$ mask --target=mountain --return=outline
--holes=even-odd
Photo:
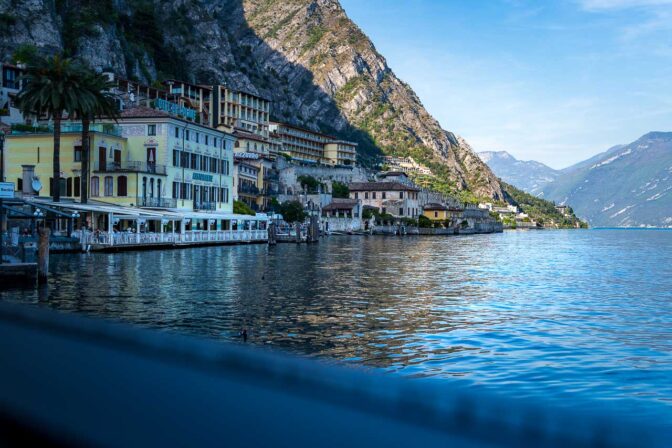
[[[504,195],[499,181],[463,139],[446,130],[427,112],[410,86],[399,80],[365,34],[350,20],[337,0],[50,0],[0,0],[0,56],[7,61],[15,51],[30,43],[46,54],[61,51],[82,58],[95,68],[111,68],[120,75],[149,82],[170,78],[177,78],[199,83],[222,83],[259,93],[273,100],[272,118],[326,132],[359,142],[361,160],[372,162],[379,154],[410,155],[433,170],[444,189],[457,192],[469,190],[476,195],[502,199]]]
[[[478,153],[479,157],[484,161],[497,176],[507,183],[515,186],[520,189],[533,195],[538,195],[545,185],[556,180],[560,172],[549,167],[540,162],[532,161],[524,161],[518,160],[506,151],[487,151]]]
[[[566,169],[556,181],[543,187],[543,196],[562,204],[571,204],[577,214],[587,219],[594,226],[643,226],[672,227],[672,132],[650,132],[631,144],[617,146],[586,161]]]

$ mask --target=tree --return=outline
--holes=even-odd
[[[332,183],[332,196],[335,198],[348,198],[349,196],[349,189],[347,185],[343,183],[336,181]]]
[[[251,215],[253,216],[257,214],[245,203],[241,201],[235,200],[233,204],[233,212],[236,214],[247,215]]]
[[[284,220],[289,223],[299,222],[303,222],[307,216],[302,205],[299,201],[286,201],[281,204],[278,208],[278,213],[282,215]]]
[[[112,118],[116,121],[119,116],[115,96],[110,90],[115,86],[105,75],[96,73],[89,71],[82,72],[82,86],[84,90],[82,93],[82,99],[77,110],[77,115],[82,121],[82,157],[81,164],[82,168],[81,173],[81,203],[88,203],[89,167],[90,153],[90,135],[89,131],[91,122],[102,117]]]
[[[82,84],[83,69],[80,65],[59,55],[51,57],[33,59],[27,67],[23,79],[23,87],[17,98],[18,106],[24,115],[45,115],[54,119],[53,177],[51,191],[54,202],[60,202],[60,150],[61,122],[65,112],[71,117],[75,115],[85,94]]]
[[[308,175],[302,175],[297,177],[297,179],[303,188],[304,188],[310,193],[316,193],[320,184],[318,180],[312,176]]]
[[[433,225],[432,221],[427,217],[424,215],[420,215],[418,218],[419,227],[424,228],[431,228]]]

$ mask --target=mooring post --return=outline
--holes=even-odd
[[[49,240],[51,231],[49,228],[43,227],[38,230],[39,237],[38,254],[38,277],[40,282],[46,282],[48,276],[49,262]]]

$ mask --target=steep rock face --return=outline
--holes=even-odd
[[[469,189],[477,195],[500,199],[504,196],[498,180],[464,140],[444,130],[426,110],[410,87],[398,79],[367,37],[347,16],[337,0],[161,0],[72,0],[65,2],[30,0],[0,0],[3,9],[9,16],[10,27],[0,36],[0,53],[6,60],[21,43],[33,43],[46,53],[64,49],[85,59],[98,69],[110,67],[122,75],[150,82],[158,78],[176,77],[195,82],[226,82],[233,86],[257,92],[273,100],[273,115],[276,119],[333,133],[360,142],[360,154],[368,160],[381,153],[412,156],[430,166],[435,173],[455,190]]]

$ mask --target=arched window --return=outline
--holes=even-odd
[[[107,197],[113,196],[113,177],[111,176],[105,176],[104,181],[104,196]]]
[[[154,178],[150,178],[150,197],[153,198],[154,196]]]
[[[91,179],[90,195],[93,197],[97,197],[100,195],[99,188],[99,177],[94,175]]]
[[[161,198],[162,196],[161,183],[161,179],[157,179],[157,197]]]
[[[148,178],[144,177],[142,179],[142,197],[145,198],[147,197],[147,179]]]
[[[119,176],[117,179],[117,196],[127,196],[127,177],[125,176]]]

